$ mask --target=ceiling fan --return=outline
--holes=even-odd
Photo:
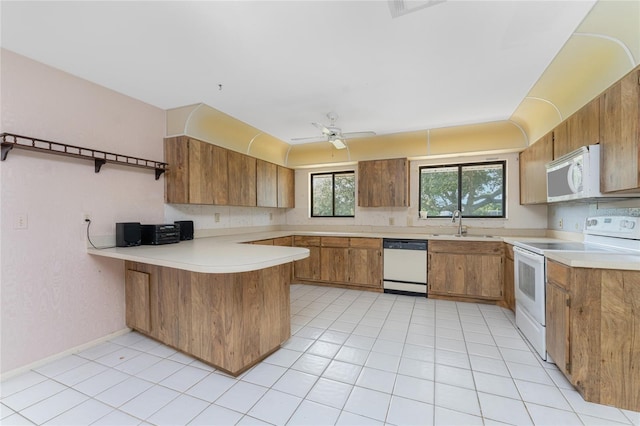
[[[292,141],[302,142],[305,141],[309,142],[322,140],[324,139],[333,144],[336,149],[342,149],[346,148],[345,139],[375,136],[375,132],[370,131],[364,132],[356,132],[342,133],[341,129],[335,126],[335,122],[338,118],[338,115],[334,112],[327,113],[327,117],[331,122],[328,126],[315,122],[310,123],[322,132],[323,136],[317,137],[293,138]]]

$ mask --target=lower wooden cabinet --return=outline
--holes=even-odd
[[[148,273],[131,270],[127,270],[125,280],[126,323],[129,327],[148,332],[151,331],[150,291],[150,276]]]
[[[503,300],[504,266],[503,242],[451,241],[445,241],[431,240],[428,246],[428,274],[429,296],[454,296],[474,299]]]
[[[574,268],[547,260],[546,333],[547,351],[558,367],[586,401],[609,405],[640,412],[640,339],[634,338],[640,334],[640,319],[637,310],[640,305],[640,271],[628,271],[604,269]]]
[[[126,325],[165,344],[188,354],[233,375],[240,374],[273,352],[290,337],[290,300],[291,264],[289,263],[254,271],[235,273],[200,273],[134,262],[125,261]]]
[[[309,258],[294,262],[294,278],[298,280],[337,285],[382,290],[382,240],[377,238],[325,237],[303,236],[296,236],[294,240],[294,246],[307,248],[311,251]]]
[[[308,258],[300,260],[294,262],[294,279],[301,280],[318,281],[321,279],[320,250],[320,237],[314,236],[295,236],[293,243],[295,247],[303,247],[309,249],[310,254]]]

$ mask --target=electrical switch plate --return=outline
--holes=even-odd
[[[395,219],[393,217],[389,217],[389,224],[390,226],[394,226],[395,222]]]
[[[28,229],[28,215],[25,213],[17,213],[14,220],[14,229]]]
[[[272,221],[273,221],[273,213],[271,212],[269,212],[269,220]]]
[[[214,213],[214,220],[216,223],[220,222],[220,213]]]

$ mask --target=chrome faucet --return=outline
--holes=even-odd
[[[463,230],[462,221],[462,215],[461,211],[456,209],[453,213],[452,216],[452,223],[456,223],[456,216],[459,220],[458,221],[458,230],[456,235],[457,237],[461,237],[464,235],[465,231]]]

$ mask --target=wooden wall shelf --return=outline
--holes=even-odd
[[[14,148],[24,149],[28,150],[89,160],[93,160],[95,167],[95,173],[99,173],[102,166],[107,163],[119,164],[127,166],[154,170],[156,181],[169,168],[167,163],[133,157],[125,155],[117,154],[94,149],[81,147],[24,136],[7,133],[1,133],[1,161],[6,160],[8,153]]]

